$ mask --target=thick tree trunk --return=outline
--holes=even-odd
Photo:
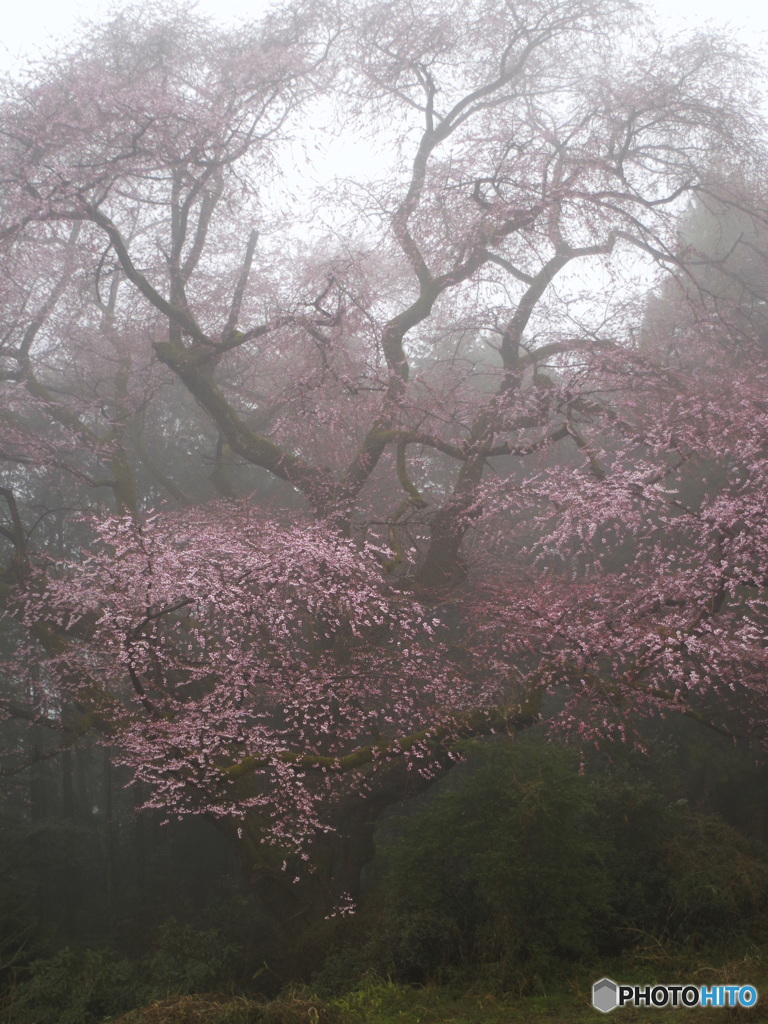
[[[316,837],[311,848],[311,868],[296,855],[286,855],[276,847],[265,843],[265,821],[252,812],[241,822],[225,823],[223,827],[235,842],[247,875],[255,887],[272,927],[267,943],[269,968],[283,980],[310,975],[322,965],[330,920],[349,901],[359,902],[363,872],[375,855],[374,828],[383,811],[429,788],[435,781],[407,771],[403,762],[378,777],[371,793],[349,792],[340,799],[327,819],[334,831]],[[455,763],[446,756],[442,767],[446,770]]]

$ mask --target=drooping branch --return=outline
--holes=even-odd
[[[346,755],[330,757],[284,750],[267,757],[246,757],[232,765],[222,767],[222,774],[233,781],[278,763],[290,765],[298,770],[347,774],[374,763],[408,755],[416,748],[434,745],[457,745],[463,740],[499,732],[514,733],[532,727],[540,718],[540,697],[534,694],[529,701],[513,704],[506,708],[472,712],[456,719],[391,741],[383,740],[360,747]]]

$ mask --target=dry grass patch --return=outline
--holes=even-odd
[[[109,1024],[336,1024],[337,1016],[321,1001],[301,992],[289,992],[270,1002],[260,1002],[241,997],[223,997],[192,995],[177,997],[156,1001],[113,1020]]]

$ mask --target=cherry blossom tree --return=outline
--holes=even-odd
[[[608,0],[475,0],[414,5],[395,3],[293,3],[238,31],[217,30],[188,11],[127,11],[5,89],[2,140],[3,377],[6,390],[0,445],[5,465],[6,714],[36,718],[71,738],[93,729],[148,790],[150,807],[214,816],[278,877],[295,878],[294,863],[355,835],[409,785],[418,788],[459,757],[462,737],[547,720],[585,742],[628,731],[635,715],[682,711],[733,734],[758,734],[764,722],[766,354],[681,302],[677,319],[688,361],[670,360],[669,328],[644,299],[661,275],[683,282],[703,255],[680,242],[679,221],[691,201],[712,203],[759,225],[766,209],[724,169],[738,161],[752,182],[765,179],[751,58],[721,36],[659,39],[633,4]],[[324,880],[318,907],[354,884],[365,842]],[[370,154],[359,176],[329,178],[328,167],[345,144]]]

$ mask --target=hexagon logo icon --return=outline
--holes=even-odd
[[[603,978],[593,984],[592,1003],[594,1008],[601,1012],[606,1013],[616,1008],[618,1001],[617,993],[619,988],[616,983],[607,978]]]

